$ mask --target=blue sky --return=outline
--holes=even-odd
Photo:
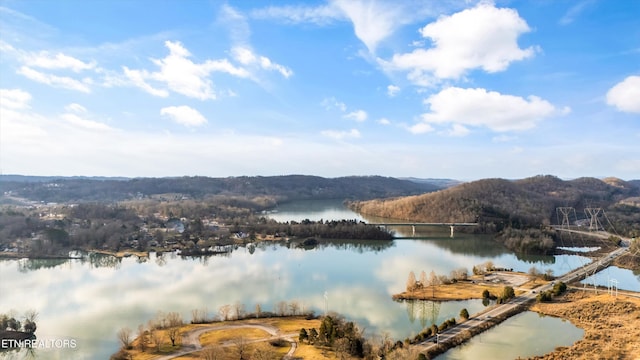
[[[331,0],[323,1],[96,1],[0,0],[0,169],[3,174],[117,176],[215,176],[308,174],[328,177],[370,175],[454,178],[468,180],[491,177],[517,178],[550,173],[564,178],[616,176],[627,180],[640,177],[640,0],[436,1]]]

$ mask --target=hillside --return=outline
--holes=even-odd
[[[117,179],[109,178],[100,179],[86,178],[47,178],[7,176],[0,176],[1,191],[11,197],[23,198],[34,201],[55,202],[117,201],[168,194],[175,198],[187,198],[200,199],[213,195],[223,195],[247,197],[267,196],[279,202],[302,199],[369,199],[383,197],[403,196],[434,191],[441,188],[429,183],[420,183],[388,177],[374,176],[359,176],[331,178],[298,175],[263,177],[236,177],[220,178],[198,177]]]
[[[633,229],[639,230],[640,208],[628,205],[625,200],[639,196],[640,190],[636,186],[619,179],[609,178],[602,180],[594,178],[583,178],[567,181],[551,176],[538,176],[514,181],[502,179],[485,179],[466,183],[450,188],[431,193],[392,199],[351,202],[352,208],[364,214],[400,219],[425,222],[482,222],[495,224],[498,230],[505,226],[526,227],[557,223],[556,207],[563,206],[575,207],[578,219],[585,218],[584,207],[601,207],[605,209],[608,219],[615,225],[616,229],[627,233]]]

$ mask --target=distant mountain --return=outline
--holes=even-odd
[[[404,180],[408,180],[416,183],[431,184],[442,189],[452,187],[464,183],[461,181],[453,179],[439,178],[421,178],[407,177],[405,178],[398,178]]]
[[[1,186],[2,191],[16,197],[37,201],[53,202],[116,201],[162,194],[180,195],[187,198],[202,198],[212,195],[223,195],[248,197],[269,196],[281,202],[299,199],[368,199],[384,197],[394,197],[418,194],[439,190],[438,186],[427,183],[420,183],[388,177],[374,176],[357,176],[334,178],[324,178],[315,176],[290,175],[265,177],[260,176],[250,177],[246,176],[240,177],[217,178],[201,177],[115,179],[59,178],[48,178],[39,181],[32,177],[16,177],[2,180]]]
[[[538,176],[520,180],[486,179],[461,184],[457,186],[431,193],[386,200],[361,201],[352,203],[352,207],[362,213],[391,218],[425,222],[488,222],[519,227],[533,226],[557,222],[556,206],[575,207],[577,218],[584,218],[584,207],[601,207],[612,213],[619,211],[622,216],[640,216],[640,208],[623,207],[620,202],[626,199],[640,196],[640,189],[629,182],[613,178],[601,180],[594,178],[582,178],[566,181],[553,176]]]
[[[89,180],[96,180],[100,181],[105,180],[117,180],[121,181],[128,180],[131,178],[123,177],[102,177],[74,176],[70,177],[52,176],[37,176],[15,175],[10,174],[6,175],[0,175],[0,183],[3,182],[50,182],[61,179],[68,179],[76,180],[80,179]]]

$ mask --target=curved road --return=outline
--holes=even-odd
[[[282,359],[291,359],[297,347],[297,343],[294,338],[296,334],[280,334],[278,328],[269,325],[259,324],[241,324],[239,325],[215,325],[194,329],[183,334],[182,337],[182,349],[174,353],[156,358],[153,360],[167,360],[199,351],[203,349],[202,345],[199,340],[200,336],[207,332],[230,329],[245,328],[253,328],[262,330],[270,334],[271,337],[249,341],[252,343],[272,340],[275,338],[282,338],[290,343],[290,348],[286,355]],[[230,344],[222,345],[223,346],[230,346]]]

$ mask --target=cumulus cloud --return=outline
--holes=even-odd
[[[189,127],[195,127],[203,125],[207,123],[207,119],[198,111],[188,106],[169,106],[161,109],[160,114],[169,118],[173,121],[179,124]]]
[[[348,113],[343,116],[346,120],[347,119],[353,120],[359,122],[365,122],[368,117],[368,115],[366,111],[362,110],[357,110]]]
[[[466,133],[465,128],[459,126],[486,127],[494,131],[500,132],[526,130],[535,127],[538,122],[545,118],[557,113],[556,108],[547,101],[535,96],[530,96],[526,98],[510,95],[506,95],[480,88],[466,88],[449,87],[427,98],[424,102],[430,106],[430,112],[420,116],[423,122],[415,126],[413,131],[428,129],[431,124],[453,124],[454,133]]]
[[[401,90],[400,87],[393,85],[388,85],[387,88],[387,93],[389,97],[395,97],[400,91]]]
[[[91,91],[89,85],[92,81],[88,78],[86,78],[81,81],[74,79],[70,77],[53,75],[54,74],[49,74],[38,71],[26,66],[22,66],[17,72],[18,74],[22,75],[31,80],[55,87],[78,91],[86,93],[90,93]]]
[[[342,140],[348,138],[360,138],[361,134],[360,133],[357,129],[352,129],[348,131],[325,130],[321,132],[322,135],[336,140]]]
[[[159,67],[159,71],[151,72],[144,70],[137,70],[124,67],[124,74],[132,85],[139,87],[152,95],[164,97],[168,96],[168,90],[193,98],[201,100],[216,99],[216,94],[213,89],[213,84],[208,77],[212,72],[221,72],[243,78],[251,76],[247,70],[233,65],[227,59],[213,60],[208,60],[202,63],[195,63],[189,59],[192,54],[179,42],[166,41],[165,45],[169,50],[169,55],[162,59],[152,59],[153,63]],[[166,89],[155,87],[149,83],[154,82],[167,87]]]
[[[534,55],[535,51],[533,47],[522,49],[516,44],[519,35],[531,31],[526,21],[521,18],[515,9],[497,8],[492,4],[483,2],[473,8],[464,10],[449,16],[444,16],[422,28],[420,32],[423,37],[430,40],[433,45],[429,48],[420,48],[406,54],[395,54],[390,61],[381,61],[382,65],[388,69],[409,71],[408,78],[417,84],[426,85],[442,79],[458,79],[471,70],[478,69],[491,73],[505,70],[511,62],[522,60]]]
[[[390,125],[391,123],[391,121],[389,119],[385,118],[381,118],[377,120],[377,123],[383,125]]]
[[[29,107],[29,103],[32,97],[29,93],[20,89],[0,89],[0,107],[10,109],[18,110],[22,109],[26,109]]]
[[[613,106],[620,111],[634,113],[640,113],[640,76],[629,76],[622,81],[611,88],[606,95],[606,101],[608,105]]]
[[[434,127],[429,124],[424,122],[420,122],[408,128],[409,131],[414,134],[422,134],[434,131]]]

